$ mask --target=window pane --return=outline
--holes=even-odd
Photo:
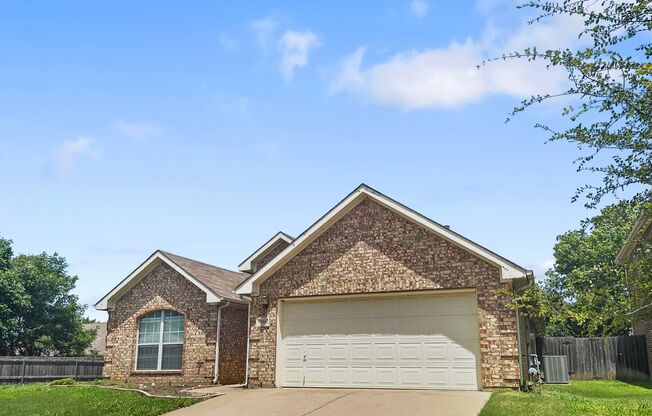
[[[183,345],[164,345],[163,350],[162,365],[161,370],[171,370],[176,369],[180,370],[182,367],[182,359]]]
[[[164,320],[163,339],[163,343],[182,343],[184,336],[184,317],[175,312],[173,316],[171,311],[167,311]]]
[[[140,319],[138,333],[139,333],[138,342],[141,343],[158,343],[160,338],[160,324],[161,320],[160,311],[147,315]]]
[[[137,370],[157,370],[158,355],[158,351],[159,347],[156,345],[154,346],[138,346],[138,351]]]

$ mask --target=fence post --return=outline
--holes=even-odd
[[[22,359],[21,382],[21,384],[24,384],[25,373],[26,365],[26,359],[24,356]]]
[[[74,380],[77,381],[78,371],[79,361],[76,357],[75,360],[75,369]]]

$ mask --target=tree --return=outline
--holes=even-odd
[[[624,268],[615,262],[616,257],[625,242],[640,211],[640,204],[636,200],[622,202],[603,208],[598,215],[583,221],[578,229],[569,231],[557,237],[557,242],[554,248],[555,265],[546,274],[546,278],[537,286],[531,287],[521,294],[513,296],[513,303],[524,309],[525,314],[543,319],[546,324],[546,336],[574,336],[581,337],[623,335],[629,334],[631,326],[631,318],[628,314],[634,302],[628,290]]]
[[[563,49],[539,50],[535,47],[503,55],[500,59],[525,59],[530,61],[543,60],[549,68],[561,68],[567,72],[570,84],[567,90],[559,94],[550,93],[533,96],[525,100],[511,112],[511,117],[536,104],[561,96],[573,97],[573,104],[563,108],[562,115],[571,121],[571,127],[559,131],[548,125],[536,124],[550,134],[549,141],[564,140],[575,144],[588,151],[576,160],[578,171],[590,171],[602,174],[602,183],[598,185],[586,185],[578,189],[573,201],[584,195],[587,207],[595,207],[605,195],[616,193],[632,186],[641,193],[648,192],[652,181],[652,62],[652,39],[649,35],[652,28],[652,6],[650,0],[634,0],[626,2],[611,0],[565,0],[561,3],[536,0],[519,7],[536,9],[540,14],[531,24],[557,15],[578,16],[584,20],[584,29],[577,36],[590,38],[591,46],[575,50]]]
[[[93,332],[84,330],[82,326],[84,307],[78,301],[78,297],[72,294],[77,278],[68,274],[66,259],[56,254],[22,255],[14,256],[10,240],[0,239],[0,355],[82,355],[94,338]]]

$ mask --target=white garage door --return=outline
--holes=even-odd
[[[458,293],[444,295],[387,297],[362,297],[342,299],[298,301],[288,300],[282,302],[279,350],[279,380],[282,387],[332,387],[478,390],[479,341],[475,293]]]

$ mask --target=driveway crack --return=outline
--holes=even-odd
[[[313,413],[327,406],[332,403],[341,399],[349,396],[353,394],[358,393],[358,391],[353,391],[346,394],[337,397],[327,402],[322,405],[303,414],[300,416],[305,416]]]

